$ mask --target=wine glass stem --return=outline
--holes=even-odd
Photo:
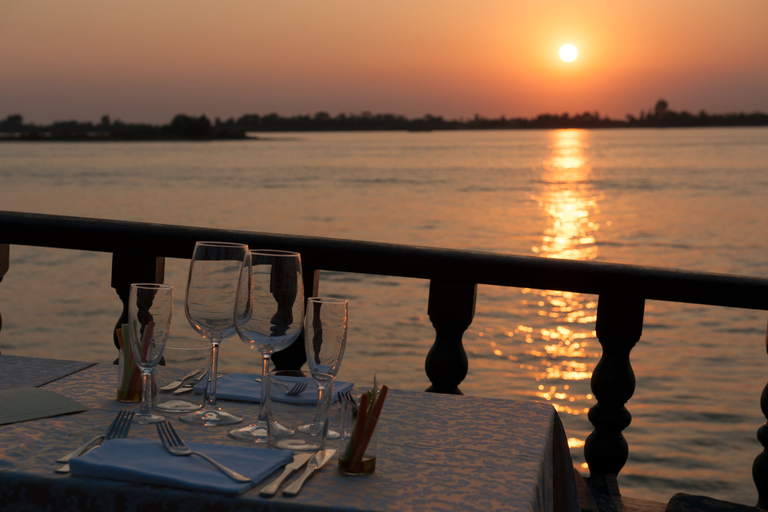
[[[313,423],[317,423],[317,422],[321,421],[321,413],[323,405],[324,396],[323,396],[326,391],[326,385],[319,382],[317,382],[317,386],[318,398],[317,407],[314,416]]]
[[[212,344],[211,365],[208,374],[208,385],[206,386],[205,405],[205,409],[217,409],[217,404],[216,395],[218,356],[220,341],[222,340],[212,339]]]
[[[317,387],[318,391],[318,404],[322,404],[322,402],[324,398],[323,396],[326,390],[326,386],[323,384],[318,383]]]
[[[267,393],[267,380],[268,368],[270,357],[270,353],[262,353],[262,377],[261,381],[259,413],[257,421],[260,423],[266,423],[266,410],[265,405]]]
[[[141,369],[142,381],[142,399],[140,407],[140,415],[144,416],[150,414],[151,393],[151,369],[147,370],[148,369]]]

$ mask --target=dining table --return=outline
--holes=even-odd
[[[56,473],[58,458],[105,430],[119,410],[138,410],[139,404],[116,401],[117,366],[113,364],[46,359],[2,354],[0,358],[0,391],[29,388],[51,391],[75,401],[85,410],[0,425],[0,510],[49,511],[240,511],[473,511],[577,512],[579,508],[573,467],[563,426],[551,403],[431,393],[390,388],[376,429],[377,459],[374,474],[348,477],[338,471],[336,458],[311,476],[297,496],[288,497],[278,493],[271,498],[261,497],[258,490],[280,473],[278,469],[240,493],[228,494],[149,483],[130,482],[99,475],[89,476]],[[187,442],[269,450],[228,436],[228,427],[209,427],[178,422],[178,414],[163,413]],[[247,422],[256,418],[258,403],[218,400],[227,411],[242,416]],[[156,426],[132,424],[127,438],[158,441]]]

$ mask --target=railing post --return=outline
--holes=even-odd
[[[758,492],[758,501],[756,506],[763,509],[768,509],[768,423],[764,423],[757,431],[757,438],[763,447],[763,451],[755,458],[752,468],[752,476]],[[768,420],[768,383],[763,389],[760,400],[760,406],[763,414]],[[768,332],[766,335],[766,349],[768,352]]]
[[[288,347],[271,355],[271,359],[274,364],[276,369],[283,370],[297,370],[301,368],[306,361],[306,353],[304,345],[304,335],[303,330],[300,336]],[[319,295],[319,277],[320,271],[309,261],[303,259],[302,264],[302,272],[304,284],[304,289],[305,305],[307,298]]]
[[[436,339],[425,360],[425,371],[432,384],[426,391],[453,394],[462,394],[458,387],[466,376],[468,369],[468,359],[462,343],[463,334],[472,322],[475,311],[477,285],[473,283],[432,280],[430,284],[428,310],[428,314],[436,332]]]
[[[635,377],[629,358],[632,349],[641,337],[644,311],[644,299],[636,296],[610,295],[601,295],[599,298],[596,325],[597,336],[602,347],[602,356],[592,374],[591,387],[597,402],[589,411],[588,418],[595,428],[586,440],[584,452],[591,476],[618,475],[628,458],[628,445],[622,432],[631,422],[631,416],[625,405],[635,391]]]
[[[9,248],[9,244],[0,244],[0,282],[2,282],[4,276],[7,272],[9,268],[10,253]],[[2,328],[2,314],[0,314],[0,331]]]
[[[139,282],[150,283],[164,283],[165,257],[131,255],[122,253],[113,253],[111,285],[115,290],[123,305],[123,310],[112,333],[115,346],[119,351],[119,344],[116,334],[117,328],[128,321],[128,305],[130,284]]]

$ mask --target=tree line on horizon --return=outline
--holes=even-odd
[[[709,114],[703,110],[695,115],[685,111],[677,112],[670,109],[666,100],[659,100],[654,107],[642,111],[638,117],[628,114],[623,121],[600,116],[598,112],[584,112],[580,114],[542,114],[534,118],[487,118],[477,115],[470,119],[449,120],[428,114],[421,118],[409,119],[402,115],[362,113],[358,115],[341,113],[334,117],[325,112],[287,117],[274,113],[267,115],[249,114],[223,121],[217,118],[212,123],[205,115],[196,118],[179,113],[168,125],[132,124],[109,120],[109,116],[103,116],[100,123],[69,121],[58,121],[48,125],[26,124],[20,114],[10,115],[0,122],[0,140],[215,140],[249,138],[248,132],[333,131],[415,131],[499,129],[622,128],[768,126],[768,114],[762,112],[729,114]]]

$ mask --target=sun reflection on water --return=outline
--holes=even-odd
[[[481,341],[483,353],[492,357],[492,361],[482,363],[495,370],[502,370],[502,378],[526,379],[534,384],[514,390],[514,396],[546,401],[561,415],[571,437],[568,444],[573,448],[580,448],[592,428],[587,418],[587,412],[594,402],[589,382],[601,351],[595,332],[597,297],[565,291],[529,289],[514,290],[515,300],[510,302],[508,291],[489,289],[485,293],[494,302],[482,313],[500,322],[468,330]],[[594,185],[589,155],[588,132],[576,130],[560,130],[551,132],[549,157],[538,166],[539,182],[528,194],[528,198],[540,208],[543,225],[538,239],[530,250],[541,257],[581,260],[592,260],[598,257],[599,204],[602,199]],[[516,319],[512,325],[502,325],[511,318]],[[579,455],[574,455],[574,462],[579,463]]]
[[[560,414],[581,415],[588,411],[588,401],[592,399],[588,383],[598,355],[598,346],[594,329],[597,305],[596,299],[576,293],[552,290],[524,289],[526,307],[541,318],[537,323],[547,327],[519,326],[514,330],[524,341],[525,362],[521,364],[531,371],[539,384],[535,396],[551,403]],[[598,249],[596,234],[599,228],[594,216],[599,213],[598,197],[591,182],[592,170],[585,151],[588,147],[585,132],[578,130],[560,130],[553,132],[550,157],[542,163],[541,188],[531,196],[546,215],[548,224],[543,232],[540,244],[532,247],[532,252],[543,257],[582,260],[591,260],[597,257]],[[583,441],[574,438],[569,440],[569,445],[576,447],[583,445]]]

